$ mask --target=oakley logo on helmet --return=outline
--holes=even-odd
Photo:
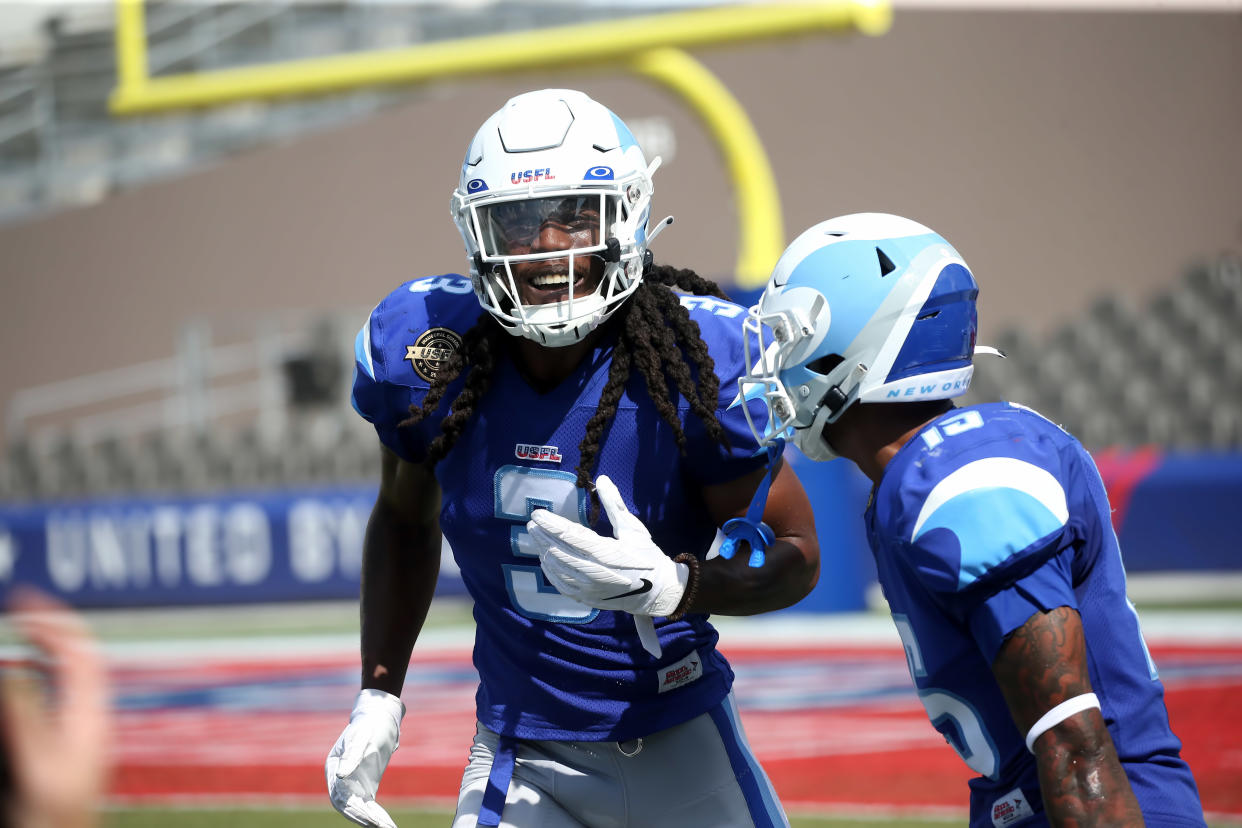
[[[483,179],[472,179],[467,184],[467,192],[474,193],[485,191],[489,189]]]
[[[614,172],[612,168],[607,166],[596,166],[587,170],[583,177],[586,180],[614,180]]]

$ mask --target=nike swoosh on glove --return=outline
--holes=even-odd
[[[624,611],[640,616],[667,616],[675,612],[684,594],[689,578],[689,568],[672,560],[652,540],[649,532],[639,519],[629,512],[619,491],[607,476],[601,475],[595,483],[599,499],[614,529],[614,538],[604,537],[587,527],[545,510],[534,510],[527,528],[539,552],[541,566],[550,583],[566,596],[595,608]]]
[[[329,754],[325,766],[328,790],[333,806],[350,821],[369,828],[398,828],[390,816],[375,800],[380,780],[393,753],[399,745],[400,724],[406,709],[398,697],[380,690],[366,689],[359,693],[348,724]]]

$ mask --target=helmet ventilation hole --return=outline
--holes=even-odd
[[[818,358],[806,364],[807,369],[817,374],[826,375],[845,360],[841,354],[829,354]]]
[[[896,265],[891,260],[878,246],[876,250],[880,268],[880,276],[884,277],[896,269]]]

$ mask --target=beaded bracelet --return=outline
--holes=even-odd
[[[685,563],[690,571],[686,587],[680,602],[672,614],[667,617],[671,621],[680,620],[686,613],[688,608],[693,602],[697,594],[700,575],[700,562],[692,553],[681,553],[674,558],[674,563]]]

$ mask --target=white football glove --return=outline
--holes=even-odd
[[[325,767],[328,790],[333,806],[345,817],[355,823],[370,828],[397,828],[390,816],[374,799],[382,776],[393,753],[399,745],[400,725],[406,708],[398,697],[377,689],[364,689],[358,694],[349,722],[328,756]]]
[[[654,544],[647,529],[638,518],[629,512],[618,489],[607,476],[601,475],[596,482],[599,499],[614,529],[614,538],[604,537],[587,527],[545,510],[535,510],[527,527],[539,551],[541,566],[550,583],[566,596],[593,607],[628,612],[638,616],[668,616],[678,608],[688,583],[689,569],[686,564],[676,563]]]

